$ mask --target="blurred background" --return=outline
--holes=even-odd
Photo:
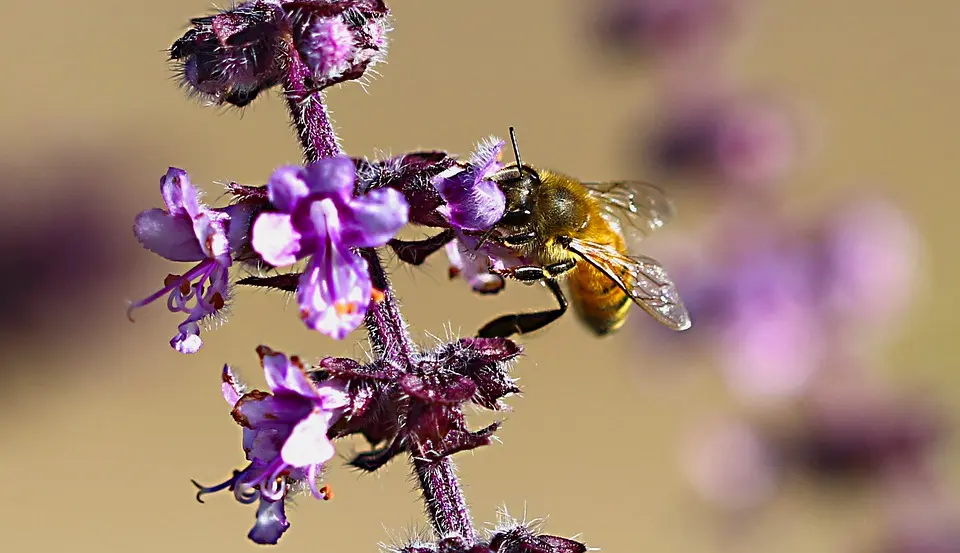
[[[671,269],[694,316],[694,330],[670,337],[637,312],[616,337],[598,340],[572,316],[525,340],[526,356],[515,368],[525,394],[514,399],[498,444],[457,458],[476,523],[492,522],[503,505],[516,517],[545,517],[546,533],[573,536],[605,551],[711,552],[722,551],[835,552],[960,551],[960,442],[952,432],[960,412],[956,236],[960,74],[956,69],[960,5],[951,0],[598,1],[544,0],[465,2],[393,2],[394,28],[388,60],[366,91],[352,83],[329,92],[328,101],[349,155],[440,149],[466,154],[479,139],[516,125],[524,160],[591,180],[652,179],[676,198],[678,219],[642,245]],[[176,266],[141,249],[130,231],[135,213],[161,204],[157,183],[169,165],[185,168],[214,201],[224,180],[261,185],[276,166],[302,159],[279,96],[269,93],[242,112],[203,106],[184,95],[167,63],[165,50],[210,3],[192,0],[136,3],[99,0],[88,2],[7,2],[2,6],[4,94],[0,156],[5,200],[0,207],[1,338],[9,354],[0,373],[6,393],[0,471],[7,476],[0,528],[9,551],[230,551],[245,547],[254,512],[223,494],[198,505],[190,481],[220,482],[242,463],[238,430],[219,397],[219,370],[226,361],[258,385],[257,344],[312,358],[361,353],[361,334],[338,343],[305,329],[283,295],[240,290],[226,326],[204,333],[204,346],[196,356],[179,355],[167,345],[180,319],[156,305],[139,311],[134,325],[124,315],[125,301],[149,295]],[[335,463],[327,476],[337,495],[333,502],[301,501],[288,515],[294,527],[278,545],[286,551],[376,551],[377,542],[399,543],[427,527],[407,467],[401,460],[374,476],[361,476]],[[498,313],[551,305],[546,291],[514,285],[496,297],[477,297],[461,282],[449,282],[442,252],[421,269],[389,263],[414,334],[426,344],[447,333],[468,335]],[[338,444],[344,457],[363,444]]]

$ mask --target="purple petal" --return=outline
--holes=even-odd
[[[178,262],[199,261],[206,257],[194,233],[190,219],[172,216],[158,208],[142,211],[136,218],[133,230],[138,240],[143,247],[169,260]]]
[[[311,194],[316,194],[328,197],[338,197],[344,200],[352,196],[356,175],[356,166],[351,158],[344,156],[329,158],[324,158],[306,167],[306,180]]]
[[[170,342],[171,346],[177,351],[184,354],[192,354],[197,352],[202,345],[202,341],[199,335],[199,325],[194,321],[189,321],[182,324],[178,327],[179,332]]]
[[[343,339],[361,324],[370,301],[372,287],[366,262],[345,248],[335,247],[328,243],[328,250],[315,255],[311,263],[301,278],[297,291],[297,297],[301,312],[301,317],[308,327],[337,339]]]
[[[263,465],[268,465],[278,457],[283,444],[290,432],[290,428],[282,425],[273,424],[272,426],[259,426],[255,429],[244,427],[242,444],[247,459]]]
[[[206,256],[225,266],[229,266],[231,262],[229,254],[229,250],[223,214],[204,210],[193,217],[193,230]]]
[[[258,431],[266,429],[280,429],[285,426],[291,426],[297,423],[310,413],[315,406],[312,399],[304,399],[297,395],[285,395],[281,398],[274,396],[262,391],[254,390],[243,395],[235,406],[232,414],[237,423],[244,427]]]
[[[272,265],[277,266],[289,265],[295,262],[301,249],[301,234],[294,229],[290,215],[282,213],[261,213],[253,225],[251,242],[255,251],[266,261]]]
[[[334,380],[325,382],[317,387],[317,395],[319,407],[328,412],[343,408],[348,406],[350,402],[349,397],[345,391],[346,382],[338,380]]]
[[[248,534],[248,538],[257,544],[268,545],[276,544],[284,532],[288,529],[290,525],[285,516],[283,500],[274,501],[261,497],[260,502],[258,506],[255,525]]]
[[[185,195],[189,195],[196,196],[196,192],[186,172],[178,168],[170,167],[167,172],[161,179],[161,193],[168,211],[172,215],[182,215],[186,214],[184,199]]]
[[[502,289],[505,285],[504,277],[490,272],[491,266],[490,259],[487,255],[470,250],[459,240],[454,240],[446,245],[446,252],[451,264],[450,269],[451,278],[460,276],[470,285],[473,290],[482,293],[495,293]]]
[[[469,188],[460,190],[455,185],[439,189],[440,193],[449,204],[449,221],[458,228],[465,230],[485,230],[490,228],[502,218],[505,211],[505,197],[502,191],[493,181],[483,180]]]
[[[347,247],[375,247],[385,245],[408,222],[409,206],[401,193],[393,189],[380,189],[371,191],[363,196],[350,200],[345,208],[340,211],[342,223],[341,240]]]
[[[309,190],[306,180],[307,174],[303,168],[296,166],[284,166],[275,170],[268,182],[267,187],[269,200],[278,210],[289,213],[293,211],[298,202],[309,194]]]
[[[222,373],[222,383],[221,388],[223,397],[230,407],[234,407],[239,400],[241,395],[241,386],[236,376],[229,366],[225,364]]]
[[[317,397],[317,390],[305,373],[302,365],[289,359],[285,355],[273,352],[262,346],[257,350],[261,355],[261,359],[267,383],[274,394],[289,393],[313,399]]]
[[[480,179],[487,177],[501,168],[499,160],[505,141],[493,136],[492,136],[478,143],[476,150],[472,154],[469,161],[471,167],[471,171]]]
[[[327,436],[331,417],[330,413],[320,410],[316,410],[296,425],[281,450],[281,457],[284,462],[295,467],[306,467],[323,463],[334,456],[334,447]]]

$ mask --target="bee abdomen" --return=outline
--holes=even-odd
[[[581,320],[597,334],[602,336],[615,332],[624,324],[632,301],[622,289],[609,279],[594,269],[583,267],[571,280],[570,288],[574,306]]]

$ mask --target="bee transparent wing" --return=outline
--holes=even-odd
[[[674,330],[682,331],[691,327],[691,320],[675,286],[660,263],[651,258],[642,256],[631,257],[618,252],[612,247],[578,239],[572,239],[569,248],[588,262],[624,290],[633,301],[662,324]]]
[[[663,226],[673,218],[674,212],[673,206],[664,191],[652,184],[641,181],[610,181],[600,182],[582,183],[588,189],[588,194],[600,204],[603,210],[604,217],[622,232],[625,223],[640,233],[642,237]]]

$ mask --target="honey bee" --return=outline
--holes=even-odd
[[[664,193],[652,184],[631,181],[595,183],[583,182],[568,176],[522,163],[513,127],[509,130],[517,163],[502,168],[491,177],[506,196],[505,214],[494,227],[479,237],[480,245],[488,241],[506,248],[527,264],[496,270],[496,274],[528,283],[543,282],[559,301],[559,308],[540,312],[505,315],[485,324],[478,333],[480,337],[503,337],[535,331],[553,322],[566,312],[568,304],[558,281],[565,277],[575,311],[583,322],[599,336],[610,334],[621,328],[633,302],[666,327],[679,331],[688,329],[692,323],[675,286],[660,263],[649,257],[628,254],[624,225],[629,225],[644,235],[664,225],[672,215],[672,207]]]

